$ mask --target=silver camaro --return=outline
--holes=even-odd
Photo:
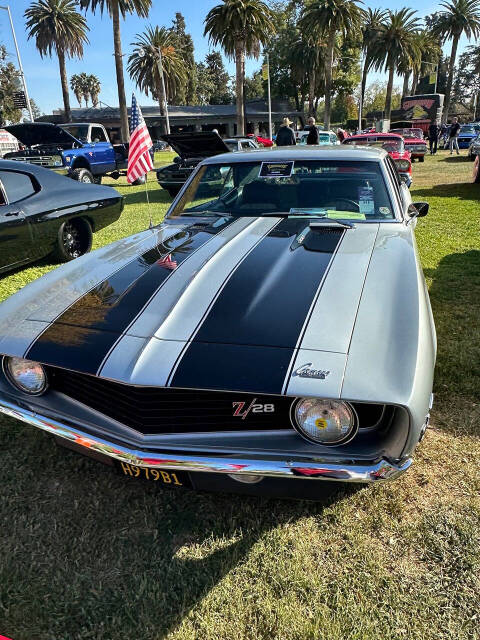
[[[57,442],[116,467],[123,474],[173,486],[192,486],[197,489],[315,498],[321,491],[320,479],[365,483],[397,477],[410,466],[414,449],[428,427],[436,349],[435,326],[414,236],[416,218],[429,212],[427,203],[413,203],[390,157],[383,150],[337,147],[282,148],[216,156],[203,161],[173,202],[162,224],[103,248],[45,275],[0,305],[0,410],[52,434]]]

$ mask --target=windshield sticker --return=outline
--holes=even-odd
[[[380,207],[379,210],[382,215],[390,215],[390,209],[387,207]]]
[[[366,218],[365,214],[363,213],[347,211],[331,211],[331,209],[328,213],[328,218],[333,219],[346,219],[361,220],[365,220]]]
[[[375,207],[374,198],[373,187],[359,187],[359,209],[360,213],[367,215],[373,215],[375,212]]]
[[[293,161],[289,162],[262,162],[260,169],[259,177],[264,178],[287,177],[291,177],[292,173],[293,173],[294,163]]]

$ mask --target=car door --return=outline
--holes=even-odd
[[[103,173],[115,170],[115,158],[113,146],[108,139],[105,131],[102,127],[93,125],[91,128],[90,136],[94,154],[94,159],[91,163],[92,168],[98,165],[98,169],[97,173]]]
[[[25,209],[25,204],[30,196],[35,193],[35,185],[30,175],[26,173],[1,169],[0,174],[0,270],[11,268],[18,264],[24,263],[35,256],[32,232]]]

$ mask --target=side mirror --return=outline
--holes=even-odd
[[[428,214],[429,210],[429,203],[425,202],[417,202],[410,205],[408,212],[411,217],[424,217]]]

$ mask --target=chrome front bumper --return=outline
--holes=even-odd
[[[97,453],[131,465],[158,469],[242,475],[257,475],[278,478],[294,478],[332,480],[347,482],[368,483],[396,478],[410,467],[412,459],[408,458],[398,465],[384,459],[356,462],[317,457],[292,455],[280,457],[263,453],[251,454],[247,458],[230,455],[182,451],[152,450],[128,447],[116,442],[112,442],[79,429],[77,425],[69,424],[67,420],[59,421],[12,403],[0,396],[0,412],[41,429],[57,437],[62,438],[85,449],[85,454]]]

